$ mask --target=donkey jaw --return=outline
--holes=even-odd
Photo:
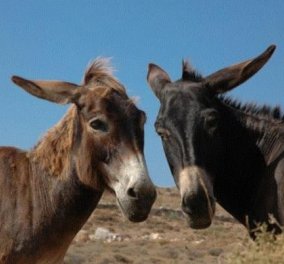
[[[206,217],[204,218],[194,218],[183,212],[185,216],[188,226],[193,229],[204,229],[208,228],[211,224],[212,223],[212,219]]]
[[[129,221],[134,222],[141,222],[146,220],[147,219],[150,212],[151,208],[152,205],[145,205],[144,207],[144,204],[141,200],[140,204],[137,200],[137,203],[130,202],[126,202],[120,203],[122,202],[118,199],[117,198],[117,202],[120,209],[122,213]]]

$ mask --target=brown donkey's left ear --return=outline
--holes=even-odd
[[[269,59],[273,53],[276,47],[275,45],[270,45],[262,54],[255,58],[220,70],[204,78],[205,86],[215,93],[223,93],[232,89],[249,79],[252,76],[259,70],[260,70]]]
[[[19,86],[29,93],[37,97],[53,102],[61,104],[76,103],[80,96],[82,91],[82,87],[72,83],[60,81],[37,81],[29,80],[16,76],[12,76],[12,81]]]
[[[154,64],[149,64],[148,69],[147,80],[151,88],[154,92],[157,97],[160,98],[160,96],[161,92],[165,85],[166,84],[171,82],[169,75],[161,68],[158,66]]]

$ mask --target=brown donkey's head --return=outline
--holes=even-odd
[[[101,190],[105,187],[115,193],[119,205],[123,213],[132,221],[142,221],[146,219],[156,196],[154,185],[149,177],[143,153],[145,113],[137,108],[127,95],[124,88],[112,75],[106,60],[99,59],[93,62],[85,73],[83,84],[79,85],[61,81],[39,81],[27,80],[16,76],[12,77],[12,81],[31,94],[40,98],[60,104],[73,103],[75,113],[73,123],[74,130],[71,156],[74,161],[79,180],[87,186]]]

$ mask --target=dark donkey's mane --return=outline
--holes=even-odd
[[[268,105],[258,105],[254,103],[243,103],[237,100],[227,96],[226,97],[221,95],[220,94],[219,99],[229,106],[248,115],[252,116],[259,120],[265,120],[273,122],[273,121],[277,122],[281,122],[284,121],[284,114],[282,110],[279,106],[272,107]]]

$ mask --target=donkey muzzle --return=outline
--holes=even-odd
[[[208,174],[201,168],[197,166],[189,166],[184,169],[180,172],[179,179],[179,185],[181,196],[181,207],[186,217],[190,227],[197,229],[201,229],[210,226],[213,217],[215,212],[215,199],[213,193],[213,188]]]

